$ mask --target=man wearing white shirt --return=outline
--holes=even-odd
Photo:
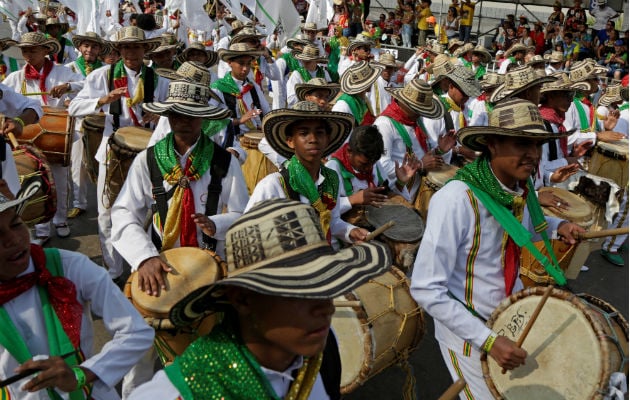
[[[306,83],[313,78],[322,78],[328,82],[332,82],[328,71],[320,64],[328,61],[319,55],[319,52],[316,46],[309,44],[304,47],[301,52],[294,57],[301,62],[301,66],[291,73],[286,84],[287,96],[287,103],[288,107],[292,107],[298,100],[295,91],[296,84]]]

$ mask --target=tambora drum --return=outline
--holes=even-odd
[[[499,365],[484,353],[482,357],[482,367],[486,382],[495,399],[525,400],[538,399],[552,400],[557,399],[577,400],[602,399],[607,391],[610,378],[613,373],[627,370],[628,327],[626,321],[608,304],[591,296],[579,296],[564,290],[553,289],[550,295],[522,346],[529,353],[525,365],[503,374]],[[543,295],[545,288],[535,286],[514,294],[502,302],[492,314],[486,325],[496,332],[516,342]]]
[[[447,181],[454,177],[455,174],[459,168],[453,165],[445,164],[439,170],[428,172],[427,175],[422,178],[422,181],[414,203],[414,208],[418,210],[422,218],[426,221],[430,200],[433,195],[446,184]]]
[[[570,207],[566,210],[543,207],[543,211],[546,215],[561,218],[577,224],[587,230],[595,223],[594,207],[580,197],[564,189],[549,187],[539,189],[539,193],[550,192],[568,203]],[[555,282],[552,277],[548,275],[544,268],[524,246],[521,253],[521,263],[520,272],[523,283],[527,287],[535,285],[546,285]],[[552,247],[560,266],[563,271],[567,271],[572,261],[579,263],[580,267],[586,260],[585,256],[580,257],[581,260],[572,260],[578,246],[583,244],[570,245],[565,243],[560,240],[551,240]],[[534,244],[544,256],[548,254],[543,241],[539,241]],[[585,247],[589,247],[589,243],[583,243]],[[585,252],[587,257],[589,252]]]
[[[70,165],[70,158],[74,129],[74,117],[70,117],[66,109],[43,106],[44,114],[37,123],[24,126],[23,133],[17,139],[20,144],[27,144],[38,148],[46,157],[48,163],[66,166]]]
[[[40,188],[35,195],[26,201],[26,205],[21,216],[22,220],[29,226],[50,221],[55,214],[57,197],[55,185],[52,172],[43,155],[36,148],[25,145],[20,145],[12,151],[21,185],[23,186],[32,179],[40,180],[41,184]]]
[[[609,143],[603,142],[598,143],[590,161],[589,169],[589,173],[610,179],[617,183],[622,190],[628,183],[629,164],[628,159],[629,143],[628,139],[623,139],[618,141]]]
[[[249,131],[241,136],[240,141],[241,145],[245,150],[247,154],[247,158],[242,166],[242,170],[249,193],[250,195],[252,193],[257,183],[266,176],[278,170],[274,164],[258,150],[258,145],[264,136],[263,132],[257,131]]]
[[[105,191],[104,195],[108,199],[110,208],[113,205],[123,185],[130,167],[137,154],[146,148],[152,134],[151,130],[138,127],[124,127],[117,130],[109,139],[108,143],[109,147],[108,156],[107,174],[105,182]]]
[[[155,346],[161,361],[165,364],[172,362],[175,357],[183,352],[190,343],[200,336],[209,333],[215,323],[215,315],[207,311],[195,311],[194,302],[215,282],[226,276],[227,270],[226,264],[213,252],[190,247],[168,249],[159,255],[174,270],[165,275],[167,290],[161,292],[159,297],[151,296],[140,290],[138,286],[138,276],[137,272],[130,276],[125,286],[125,294],[145,319],[156,331]]]
[[[425,331],[423,312],[409,293],[409,283],[404,273],[393,266],[390,271],[364,284],[353,291],[334,300],[345,301],[359,301],[361,306],[351,307],[337,307],[332,319],[332,326],[338,342],[342,365],[341,394],[350,393],[375,375],[395,363],[406,362],[409,354],[416,348]]]
[[[99,113],[86,116],[83,120],[82,124],[83,138],[82,136],[83,148],[83,161],[90,179],[93,183],[97,183],[98,171],[99,167],[95,159],[96,154],[102,140],[105,123],[105,113]]]

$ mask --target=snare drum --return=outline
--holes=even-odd
[[[40,188],[33,197],[26,201],[26,205],[20,218],[29,226],[50,221],[54,216],[56,212],[57,197],[55,185],[52,172],[50,168],[41,152],[35,148],[27,145],[20,145],[12,152],[20,182],[23,188],[27,182],[33,179],[39,180],[41,184]]]
[[[99,113],[86,116],[83,120],[82,125],[83,137],[82,135],[83,149],[83,161],[89,177],[93,183],[97,183],[98,171],[99,167],[95,159],[96,154],[102,140],[105,124],[105,113]]]
[[[55,164],[60,164],[64,167],[70,165],[70,158],[74,129],[74,117],[69,116],[66,109],[43,106],[44,114],[37,123],[24,126],[23,133],[16,140],[21,144],[27,144],[38,148],[46,157],[48,163]]]
[[[577,224],[586,229],[590,228],[595,223],[595,217],[594,208],[587,201],[572,193],[563,189],[550,187],[543,187],[538,192],[549,192],[569,203],[569,210],[552,209],[547,207],[543,207],[543,211],[545,215],[561,218]],[[552,277],[548,275],[544,268],[527,248],[523,247],[521,254],[521,262],[520,273],[524,286],[528,287],[536,285],[546,285],[555,283]],[[579,252],[581,260],[573,259],[577,249],[582,244],[570,245],[565,243],[560,240],[551,240],[551,244],[561,269],[565,272],[569,269],[570,264],[575,263],[580,266],[584,263],[589,252]],[[549,255],[543,241],[533,243],[544,256]],[[588,242],[583,245],[589,246]]]
[[[598,143],[590,161],[589,169],[589,173],[607,178],[612,180],[618,184],[620,188],[624,188],[628,183],[629,164],[628,159],[629,143],[628,139],[623,139],[618,141],[609,143],[603,142]]]
[[[137,154],[146,149],[153,131],[145,128],[135,127],[124,127],[117,130],[108,140],[109,149],[107,157],[108,161],[107,165],[104,195],[108,198],[110,208],[113,205],[123,185],[130,167]]]
[[[274,172],[278,171],[277,167],[265,156],[258,149],[258,145],[264,136],[263,132],[257,131],[249,131],[241,136],[240,141],[241,145],[245,150],[247,154],[247,158],[243,164],[242,169],[246,184],[250,195],[253,191],[257,183],[266,176]]]
[[[601,399],[608,389],[609,380],[613,372],[623,372],[627,368],[628,328],[627,323],[611,305],[591,296],[577,296],[567,291],[554,288],[522,346],[529,354],[526,364],[502,375],[500,365],[484,353],[481,358],[483,373],[487,384],[495,399],[529,400],[534,399],[570,399],[574,400]],[[545,288],[535,287],[514,294],[504,300],[492,314],[486,325],[496,332],[516,342],[540,301]]]
[[[443,187],[447,181],[454,177],[455,174],[459,168],[449,164],[444,164],[440,170],[428,172],[423,178],[414,203],[414,208],[419,211],[421,217],[426,221],[430,200],[434,193]]]
[[[226,264],[213,252],[190,247],[182,247],[164,251],[159,255],[174,270],[164,276],[167,290],[163,290],[159,297],[151,296],[141,290],[138,286],[138,272],[132,274],[127,281],[124,290],[126,295],[144,318],[156,331],[156,335],[154,345],[163,364],[169,363],[197,338],[210,332],[216,321],[215,315],[207,311],[196,311],[195,302],[212,284],[226,276],[227,272]]]
[[[336,299],[343,301],[360,301],[360,307],[337,307],[332,319],[332,326],[338,342],[342,365],[341,394],[348,394],[363,384],[370,378],[392,365],[406,361],[410,353],[416,348],[424,334],[425,329],[423,313],[409,292],[409,282],[404,273],[393,266],[390,271],[362,285],[351,292]]]

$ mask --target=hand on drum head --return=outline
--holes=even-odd
[[[444,136],[439,136],[437,141],[439,150],[443,153],[450,151],[457,143],[456,131],[454,129],[450,129]]]
[[[611,130],[605,130],[607,131],[599,132],[597,134],[597,140],[605,142],[612,142],[620,140],[626,137],[622,134]]]
[[[172,271],[171,267],[167,264],[158,256],[154,256],[143,261],[138,268],[138,285],[139,289],[148,294],[154,296],[159,297],[160,293],[160,289],[166,290],[166,284],[164,278],[164,274]]]
[[[412,178],[421,166],[419,161],[414,154],[405,153],[404,159],[401,165],[395,160],[395,170],[396,176],[398,181],[406,183]]]
[[[213,237],[216,232],[216,226],[212,220],[204,214],[201,213],[191,214],[191,217],[197,226],[208,236]]]
[[[143,124],[150,123],[157,123],[160,117],[160,115],[152,113],[146,112],[143,116],[142,120]]]
[[[427,153],[421,160],[421,166],[424,170],[428,171],[437,170],[441,168],[444,164],[442,157],[431,153]]]
[[[608,114],[604,120],[604,129],[609,131],[615,128],[616,125],[620,116],[619,110],[613,110],[608,112]]]
[[[387,196],[381,193],[385,190],[385,187],[380,186],[378,187],[368,188],[357,192],[349,196],[349,200],[352,205],[370,205],[375,207],[379,207],[387,200]]]
[[[553,211],[559,213],[563,213],[564,211],[569,209],[569,203],[564,200],[550,191],[540,191],[538,195],[538,200],[541,206],[549,208]]]
[[[363,228],[355,228],[350,231],[350,232],[349,236],[353,243],[354,242],[361,242],[365,241],[366,238],[369,233],[370,232]]]
[[[516,343],[504,336],[498,335],[490,351],[489,355],[504,369],[511,370],[525,364],[525,360],[527,356],[527,352],[521,348],[517,347]]]
[[[560,239],[564,242],[568,244],[573,244],[578,243],[576,239],[580,233],[585,233],[586,231],[585,229],[578,225],[567,221],[563,221],[558,227],[557,232]]]
[[[587,141],[582,142],[573,146],[573,148],[571,152],[572,157],[577,158],[581,157],[587,153],[589,149],[593,146],[593,142],[591,140],[587,140]]]
[[[550,181],[553,183],[558,183],[566,181],[570,177],[580,170],[580,165],[577,163],[573,163],[565,166],[560,167],[553,172],[550,177]],[[541,201],[539,196],[539,202],[543,205]],[[553,196],[556,197],[558,196]]]

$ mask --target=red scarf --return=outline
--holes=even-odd
[[[592,125],[594,120],[594,115],[595,109],[592,103],[588,97],[586,96],[580,101],[587,106],[588,106],[589,112],[589,124]]]
[[[256,59],[252,62],[251,66],[253,73],[255,82],[259,85],[262,86],[262,82],[264,78],[263,74],[260,70],[260,59]]]
[[[540,108],[541,116],[550,123],[555,124],[558,128],[558,132],[561,133],[566,132],[566,129],[563,124],[564,120],[565,120],[564,115],[560,116],[555,110],[547,106],[542,105]],[[565,136],[559,139],[560,143],[560,147],[565,158],[569,155],[568,150],[568,138]]]
[[[254,86],[248,82],[245,82],[243,85],[241,90],[239,94],[235,96],[237,99],[241,100],[244,96],[246,94],[253,89]]]
[[[357,179],[366,181],[370,188],[377,187],[373,180],[373,176],[372,172],[368,173],[358,172],[354,169],[349,160],[348,155],[349,144],[345,143],[342,147],[332,154],[331,157],[335,158],[340,161],[345,169],[356,177]]]
[[[183,209],[182,214],[180,236],[180,247],[198,247],[196,224],[190,216],[196,213],[194,201],[194,195],[189,185],[183,192],[182,205]],[[183,174],[191,180],[195,180],[194,176],[191,172],[192,159],[189,157],[186,162]]]
[[[39,88],[42,93],[47,91],[45,82],[54,65],[54,63],[49,59],[45,59],[43,67],[43,70],[41,74],[30,64],[26,64],[25,69],[25,78],[33,80],[39,80]],[[45,105],[47,105],[47,96],[42,94],[42,98]]]
[[[65,331],[74,347],[78,349],[80,342],[80,337],[81,323],[83,308],[76,298],[76,288],[73,282],[64,277],[53,277],[46,267],[46,261],[45,254],[42,247],[31,244],[30,249],[30,254],[35,267],[35,272],[29,273],[20,277],[16,277],[8,281],[4,282],[0,285],[0,305],[7,303],[33,287],[35,285],[45,288],[48,293],[50,302]]]
[[[428,140],[426,134],[423,130],[417,123],[417,121],[409,118],[399,106],[396,99],[392,99],[392,101],[388,107],[381,113],[381,116],[386,116],[391,118],[407,126],[412,126],[415,130],[415,134],[418,141],[425,153],[429,152]]]

